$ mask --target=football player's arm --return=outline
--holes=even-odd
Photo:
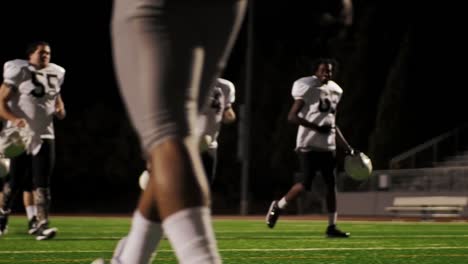
[[[4,83],[2,83],[0,89],[0,117],[13,123],[13,125],[17,126],[18,127],[24,127],[27,125],[27,121],[23,118],[20,118],[12,113],[8,105],[8,101],[9,101],[12,95],[13,91],[12,87],[8,84]]]
[[[314,123],[310,122],[303,118],[299,117],[299,113],[304,106],[304,100],[300,99],[295,99],[295,100],[288,114],[288,121],[293,124],[298,125],[299,125],[315,130],[320,133],[328,133],[330,132],[332,127],[330,126],[320,126]]]
[[[56,100],[55,109],[55,114],[58,119],[61,120],[65,118],[66,114],[64,103],[62,98],[61,95],[58,95]]]
[[[336,141],[338,145],[344,149],[345,149],[346,152],[352,155],[354,154],[354,150],[350,145],[343,135],[341,131],[338,126],[335,127],[336,131]]]
[[[236,119],[236,114],[232,107],[227,107],[229,108],[226,108],[223,114],[223,118],[222,120],[224,124],[228,124],[233,123]]]
[[[222,90],[225,92],[228,103],[225,108],[223,114],[223,123],[226,124],[232,123],[237,120],[236,119],[236,114],[233,108],[232,109],[232,105],[235,101],[235,88],[234,84],[230,81],[223,79],[219,78],[218,80],[225,84],[225,88]]]

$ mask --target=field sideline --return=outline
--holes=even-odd
[[[385,218],[363,221],[358,218],[342,218],[338,227],[353,234],[350,239],[328,239],[323,236],[326,223],[321,216],[291,216],[280,219],[275,229],[271,230],[266,227],[263,216],[238,217],[234,216],[217,216],[214,223],[220,250],[224,263],[276,263],[284,263],[371,264],[402,263],[433,264],[437,263],[464,264],[468,263],[468,223],[466,219],[462,221],[452,221],[422,222],[411,219],[413,221],[391,221]],[[48,241],[36,241],[26,233],[26,220],[24,216],[14,216],[10,218],[9,233],[0,238],[0,263],[89,263],[97,257],[109,259],[118,240],[128,232],[130,217],[107,216],[103,217],[89,216],[51,216],[52,224],[60,229],[56,239]],[[177,263],[167,240],[163,239],[157,255],[153,263]]]

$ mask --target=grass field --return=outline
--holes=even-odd
[[[269,263],[282,264],[289,263],[366,264],[370,263],[381,264],[391,263],[418,264],[468,264],[468,222],[400,222],[368,221],[341,221],[339,228],[353,233],[350,239],[328,239],[324,237],[325,222],[316,220],[280,220],[274,230],[268,229],[261,217],[256,220],[240,220],[216,219],[215,226],[220,250],[224,263],[236,264],[241,263]],[[15,216],[10,219],[9,233],[0,238],[0,263],[89,263],[97,257],[109,259],[118,240],[128,232],[130,218],[92,217],[52,217],[53,225],[59,228],[59,233],[55,239],[48,241],[35,241],[33,237],[26,234],[26,221],[24,217]],[[163,239],[156,258],[152,263],[178,263],[167,241]]]

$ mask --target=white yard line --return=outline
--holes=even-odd
[[[336,247],[330,248],[251,248],[245,249],[241,248],[237,249],[219,249],[219,251],[224,252],[269,252],[273,251],[278,252],[297,251],[295,252],[304,251],[302,252],[313,251],[317,252],[322,251],[362,251],[379,250],[383,251],[390,250],[398,251],[415,250],[437,250],[460,249],[468,249],[468,246],[448,246],[442,247],[438,246],[434,247],[426,247],[422,246],[420,247],[376,247],[354,248],[345,247],[335,248]],[[15,251],[0,250],[0,254],[40,254],[63,253],[108,253],[113,251],[111,250],[37,250]],[[172,250],[168,249],[161,249],[157,252],[172,252]]]

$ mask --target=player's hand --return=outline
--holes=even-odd
[[[345,151],[346,156],[347,155],[351,155],[352,156],[359,152],[360,151],[358,151],[351,147],[349,147],[349,149]]]
[[[14,120],[13,119],[12,124],[16,127],[23,128],[27,126],[28,125],[27,121],[23,118],[18,118]]]
[[[61,120],[65,118],[66,115],[65,110],[63,107],[57,107],[55,110],[55,116],[59,119]]]

